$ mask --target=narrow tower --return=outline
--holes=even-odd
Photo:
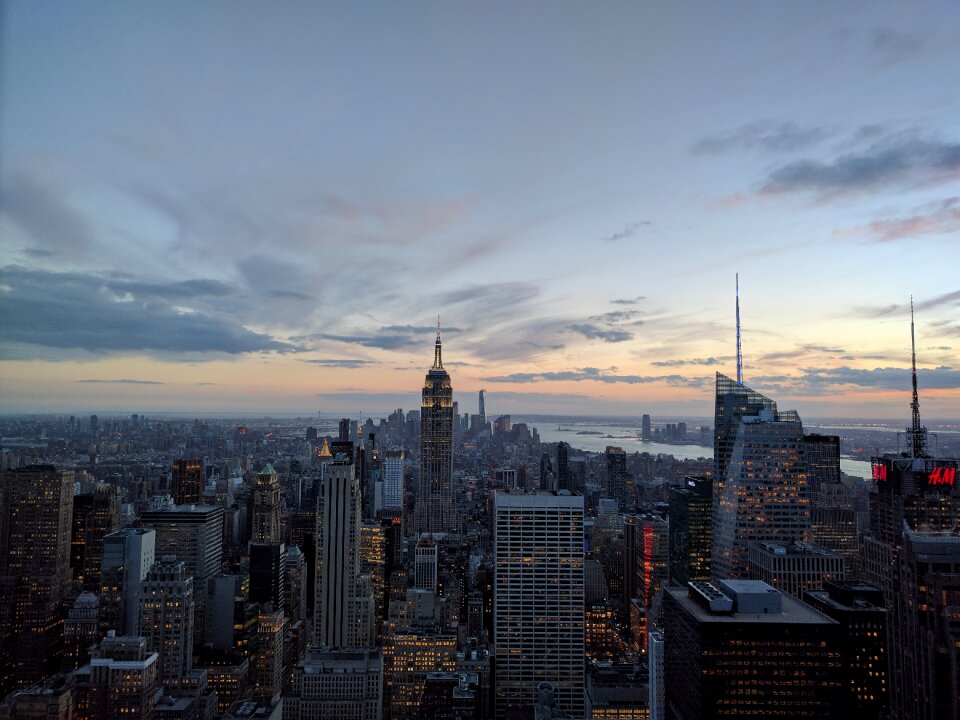
[[[924,457],[926,453],[926,428],[921,427],[920,421],[916,362],[914,315],[913,300],[911,295],[911,337],[912,359],[912,400],[911,404],[912,414],[911,441],[912,457],[917,458]]]
[[[736,351],[737,373],[737,383],[743,384],[742,363],[741,334],[739,299],[739,277],[737,272],[736,277],[736,297],[735,301],[736,307]]]

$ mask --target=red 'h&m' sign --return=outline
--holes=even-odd
[[[929,476],[929,485],[946,485],[953,486],[956,478],[956,468],[948,467],[937,467],[932,470]]]
[[[885,465],[877,463],[872,465],[872,479],[879,481],[885,481],[887,478],[887,469]]]

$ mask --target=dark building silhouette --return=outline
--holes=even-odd
[[[561,440],[557,445],[557,482],[558,490],[563,490],[572,491],[572,487],[569,463],[569,445]]]
[[[185,460],[173,460],[173,497],[176,504],[180,505],[199,504],[203,502],[203,496],[205,480],[203,459]]]
[[[713,489],[712,477],[685,477],[683,486],[670,488],[669,525],[669,553],[670,557],[669,574],[671,582],[682,585],[692,580],[709,580],[711,564]]]
[[[607,490],[608,496],[616,500],[621,507],[625,506],[627,502],[627,480],[626,453],[619,447],[607,446],[606,451],[607,483]]]

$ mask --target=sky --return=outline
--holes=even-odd
[[[0,412],[377,412],[416,407],[440,317],[445,361],[462,412],[475,413],[479,388],[487,389],[487,413],[711,415],[715,372],[735,375],[735,278],[739,272],[744,382],[810,417],[909,418],[910,298],[915,302],[921,412],[928,419],[960,419],[960,4],[954,2],[494,3],[7,2],[0,17]]]

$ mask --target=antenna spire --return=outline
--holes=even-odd
[[[912,400],[911,404],[912,414],[912,425],[911,429],[912,451],[913,457],[924,457],[926,449],[926,431],[921,426],[920,422],[916,359],[914,314],[913,299],[911,295],[911,324]]]
[[[741,334],[740,316],[739,295],[739,276],[737,272],[736,277],[736,351],[737,373],[737,380],[738,384],[743,384],[742,361]]]
[[[435,357],[433,367],[433,369],[443,369],[442,363],[441,350],[440,320],[439,313],[437,319],[437,334],[435,344]]]

